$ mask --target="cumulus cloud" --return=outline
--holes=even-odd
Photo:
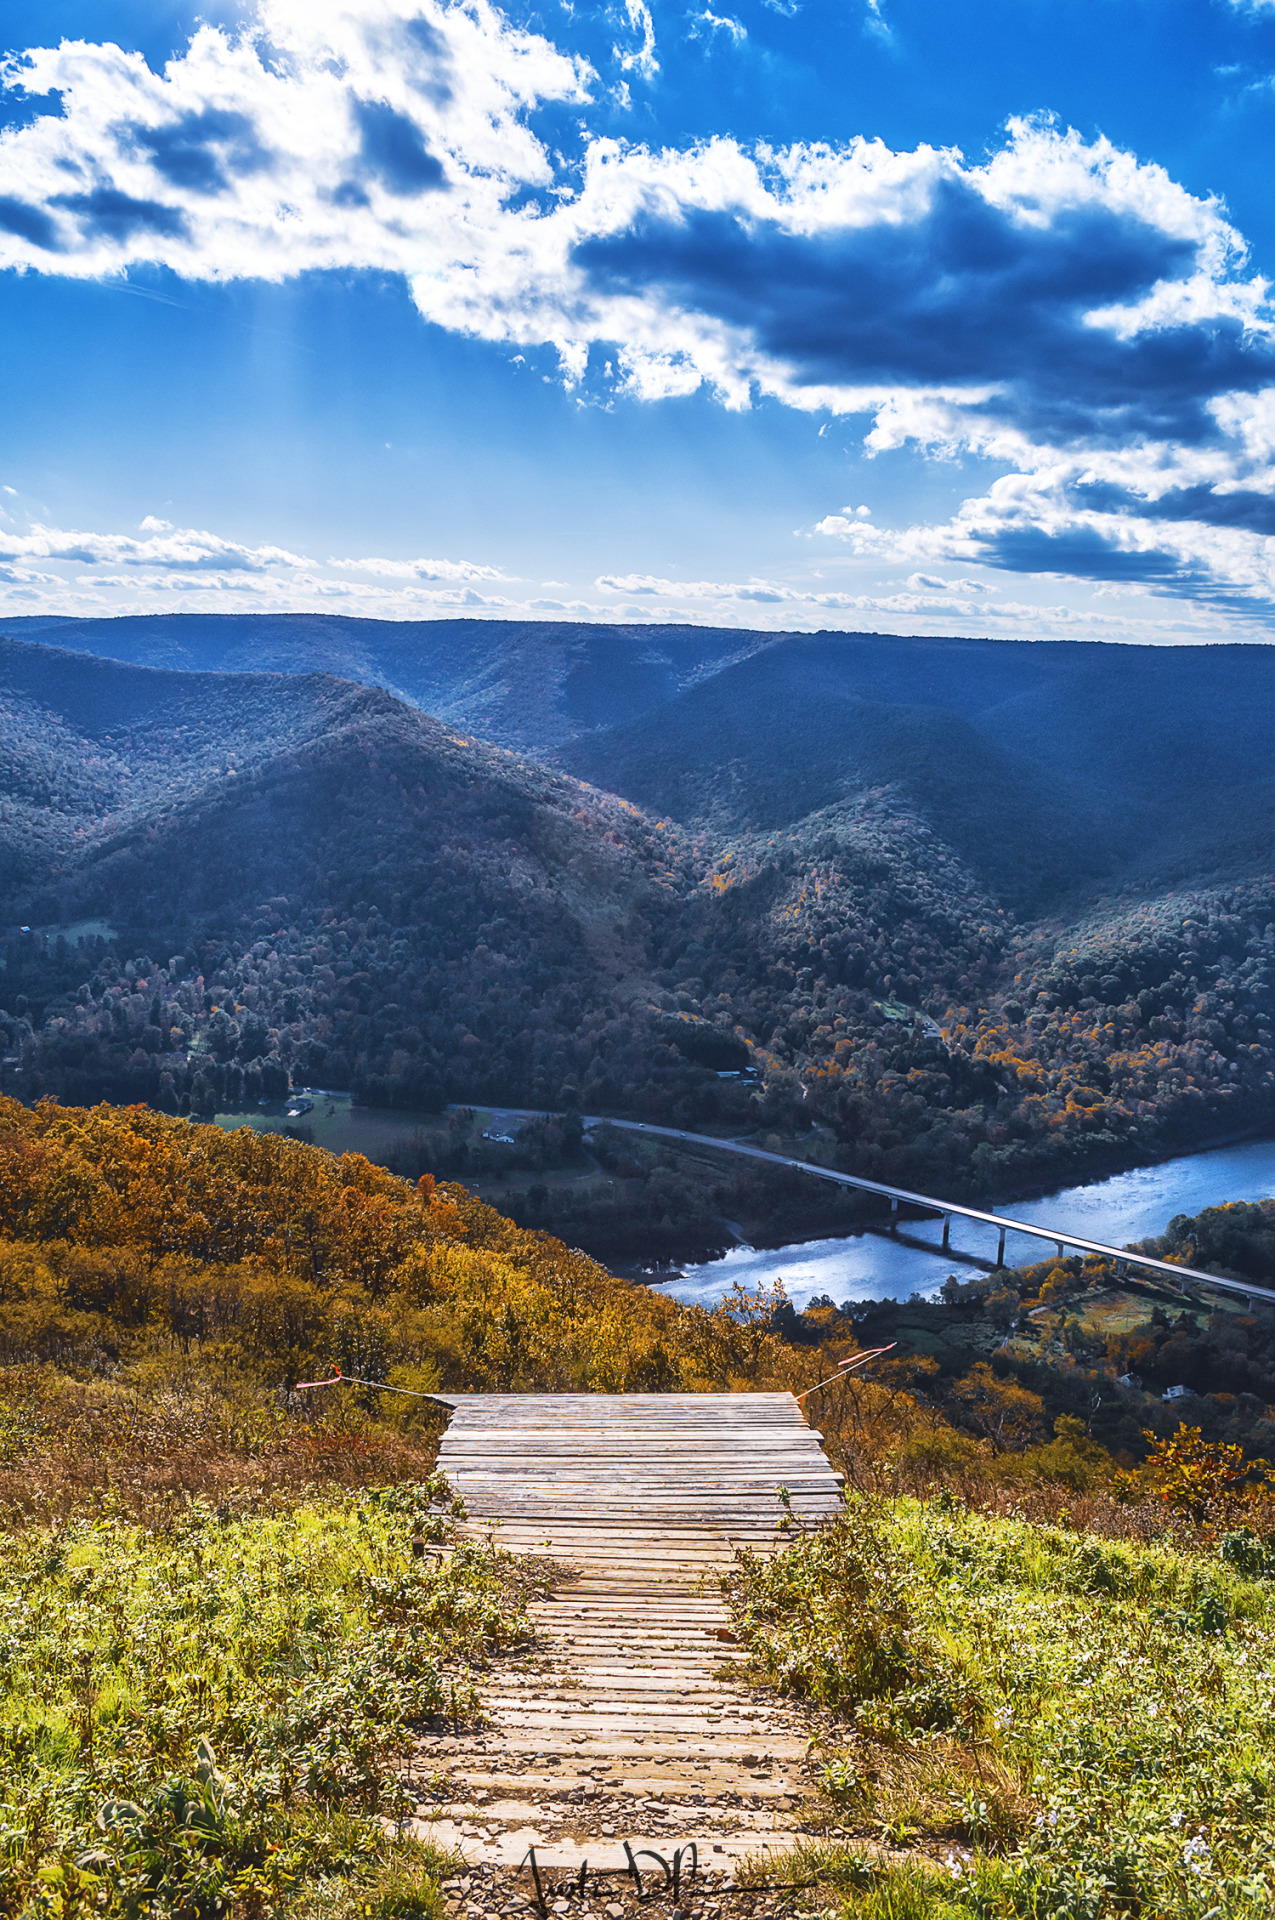
[[[98,595],[129,595],[119,610],[144,611],[149,604],[172,604],[176,599],[196,610],[220,601],[247,606],[321,604],[334,598],[375,613],[430,613],[466,608],[504,610],[514,605],[508,598],[476,589],[509,579],[498,567],[464,560],[330,557],[322,564],[276,544],[245,545],[204,530],[177,527],[165,519],[148,514],[135,534],[61,529],[32,520],[22,530],[0,527],[0,584],[35,595],[53,610],[82,611],[73,589],[88,588]],[[33,560],[62,569],[53,573],[32,568]]]
[[[385,618],[570,616],[594,620],[711,623],[782,630],[871,626],[914,631],[1029,632],[1037,637],[1070,632],[1098,638],[1216,638],[1221,617],[1215,609],[1193,609],[1193,622],[1155,620],[1145,584],[1116,576],[1081,608],[990,598],[987,583],[968,575],[915,570],[899,585],[866,591],[838,590],[816,573],[805,578],[683,581],[644,572],[601,575],[590,598],[563,582],[527,583],[522,592],[497,568],[467,561],[333,557],[319,565],[279,545],[248,546],[148,515],[135,535],[67,530],[34,523],[21,532],[0,531],[0,602],[12,611],[58,613],[332,610]],[[876,542],[891,566],[923,539],[932,550],[975,538],[969,516],[963,528],[883,535],[855,518],[847,522],[857,536]]]
[[[35,559],[144,568],[151,571],[172,569],[242,574],[309,567],[315,563],[277,546],[248,547],[203,531],[174,529],[166,522],[149,517],[141,524],[145,539],[124,535],[66,531],[33,523],[24,534],[0,530],[0,557],[10,560]]]
[[[652,575],[599,575],[594,585],[605,591],[695,600],[731,600],[770,603],[798,599],[810,599],[810,595],[770,582],[757,580],[741,583],[723,583],[707,581],[680,582]]]
[[[601,591],[676,602],[684,606],[697,603],[732,604],[759,607],[773,605],[812,611],[913,613],[928,609],[974,614],[985,619],[988,610],[978,598],[996,590],[984,582],[968,578],[951,579],[917,572],[909,577],[902,592],[869,594],[829,591],[808,582],[784,583],[754,578],[743,582],[683,581],[647,574],[601,575],[594,583]]]
[[[1007,472],[944,526],[875,532],[846,510],[817,529],[871,555],[1119,580],[1266,608],[1275,599],[1275,338],[1267,288],[1219,203],[1187,192],[1160,167],[1044,122],[1013,123],[1001,148],[977,164],[948,148],[896,152],[871,139],[773,149],[722,137],[664,151],[583,132],[578,153],[564,158],[540,115],[567,106],[584,114],[602,85],[588,66],[481,0],[262,0],[240,31],[203,25],[160,74],[121,48],[77,40],[10,60],[8,85],[52,105],[0,134],[0,266],[95,278],[158,265],[190,278],[275,280],[323,268],[401,273],[427,321],[502,346],[552,345],[567,384],[609,382],[646,401],[707,389],[729,408],[767,398],[804,411],[862,416],[870,453],[909,446],[935,458],[975,453]],[[614,51],[618,70],[650,78],[658,68],[648,0],[624,0],[629,44]],[[204,549],[150,565],[252,570],[256,549]],[[384,562],[427,580],[486,578],[482,573],[429,573],[430,562]],[[695,17],[717,34],[737,24],[708,10]]]
[[[965,594],[985,594],[996,590],[991,584],[972,578],[948,578],[916,572],[908,577],[906,584],[913,591]]]
[[[952,518],[940,524],[891,529],[869,526],[841,515],[828,516],[811,531],[840,538],[856,555],[887,563],[925,561],[977,563],[1018,573],[1071,577],[1099,584],[1137,586],[1158,593],[1180,593],[1243,613],[1264,613],[1275,607],[1275,540],[1250,526],[1220,523],[1211,511],[1197,520],[1149,514],[1145,497],[1135,494],[1094,507],[1084,504],[1090,488],[1071,462],[1058,462],[1035,473],[1014,473],[995,482],[985,495],[966,500]]]
[[[392,0],[265,0],[241,32],[203,25],[161,74],[118,46],[72,41],[10,58],[3,75],[12,91],[58,99],[62,106],[0,135],[0,265],[93,277],[152,262],[189,277],[279,279],[318,267],[377,268],[411,274],[457,258],[456,232],[493,223],[510,197],[529,187],[553,187],[553,167],[525,116],[541,102],[584,101],[589,69],[542,38],[517,29],[484,0],[447,5]]]

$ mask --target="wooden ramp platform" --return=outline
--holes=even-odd
[[[841,1511],[840,1483],[792,1395],[762,1394],[458,1395],[437,1463],[467,1503],[467,1531],[513,1551],[548,1555],[571,1569],[549,1598],[532,1608],[539,1638],[532,1654],[502,1667],[485,1690],[489,1727],[447,1743],[446,1768],[468,1797],[418,1811],[423,1827],[477,1859],[512,1865],[531,1844],[562,1863],[617,1854],[623,1838],[644,1845],[694,1838],[721,1861],[789,1843],[800,1823],[808,1734],[802,1718],[743,1687],[730,1671],[740,1658],[719,1581],[740,1546],[768,1553]]]
[[[840,1483],[792,1395],[780,1393],[450,1396],[456,1409],[440,1447],[439,1462],[477,1521],[500,1525],[502,1540],[566,1530],[582,1537],[594,1528],[611,1540],[628,1527],[736,1538],[772,1535],[783,1512],[777,1489],[786,1488],[792,1514],[802,1521],[822,1521],[840,1508]]]

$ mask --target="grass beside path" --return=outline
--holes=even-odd
[[[846,1909],[865,1920],[1010,1920],[1010,1916],[1067,1916],[1067,1920],[1256,1920],[1275,1909],[1275,1582],[1241,1573],[1249,1542],[1236,1534],[1201,1552],[1115,1541],[962,1510],[952,1502],[858,1502],[833,1529],[769,1563],[744,1558],[732,1582],[734,1605],[759,1678],[828,1706],[834,1715],[823,1779],[834,1843],[803,1863],[803,1875],[839,1888]],[[883,1842],[895,1863],[879,1865]]]
[[[462,1544],[445,1560],[413,1553],[413,1536],[438,1538],[448,1529],[441,1482],[313,1498],[279,1514],[223,1515],[197,1500],[166,1528],[150,1533],[115,1517],[9,1535],[0,1558],[0,1915],[166,1915],[215,1920],[239,1916],[437,1916],[437,1863],[428,1849],[392,1838],[401,1788],[394,1766],[416,1726],[434,1716],[467,1717],[475,1709],[474,1677],[492,1651],[527,1636],[522,1580],[509,1558]]]

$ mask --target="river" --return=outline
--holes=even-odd
[[[735,1281],[753,1289],[782,1279],[791,1300],[799,1307],[824,1294],[837,1301],[933,1296],[951,1271],[970,1278],[978,1269],[956,1263],[941,1250],[942,1222],[930,1220],[905,1223],[907,1238],[934,1242],[932,1253],[876,1233],[791,1244],[770,1251],[737,1246],[720,1259],[686,1268],[660,1285],[660,1291],[684,1301],[713,1305]],[[1119,1247],[1163,1232],[1173,1216],[1236,1200],[1255,1200],[1275,1194],[1275,1139],[1213,1148],[1022,1202],[997,1199],[992,1210],[1033,1224],[1054,1226]],[[952,1249],[992,1258],[996,1250],[995,1230],[953,1218]],[[1037,1261],[1048,1252],[1034,1239],[1009,1235],[1005,1260]]]

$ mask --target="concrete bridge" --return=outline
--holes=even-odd
[[[918,1209],[945,1221],[941,1251],[948,1249],[952,1218],[967,1219],[993,1228],[998,1235],[996,1265],[1004,1265],[1007,1234],[1021,1234],[1055,1247],[1060,1258],[1071,1253],[1099,1256],[1114,1262],[1120,1275],[1130,1268],[1176,1283],[1192,1282],[1257,1301],[1275,1303],[1275,1291],[1078,1236],[1064,1228],[1039,1226],[986,1210],[822,1167],[788,1156],[729,1140],[656,1125],[585,1115],[585,1127],[605,1124],[619,1129],[744,1156],[791,1169],[890,1200],[892,1214],[897,1215],[901,1206]],[[539,1117],[528,1110],[499,1110],[513,1118]]]

